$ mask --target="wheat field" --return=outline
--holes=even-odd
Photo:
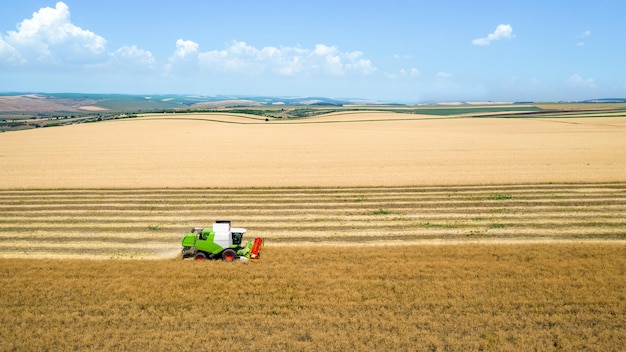
[[[347,350],[464,351],[574,350],[621,351],[626,341],[626,121],[616,113],[564,117],[502,118],[441,117],[374,112],[349,112],[291,121],[269,121],[255,116],[224,113],[184,114],[146,114],[138,118],[0,134],[0,351],[152,350],[197,349],[280,351]],[[208,226],[217,219],[230,219],[234,226],[248,228],[247,238],[264,237],[261,260],[249,264],[183,261],[179,257],[181,236],[193,226]]]
[[[437,118],[388,113],[363,113],[359,115],[343,114],[286,122],[266,122],[261,119],[229,114],[174,114],[41,129],[1,134],[0,139],[0,189],[31,188],[259,187],[329,187],[497,184],[564,182],[607,182],[626,181],[626,119],[616,117],[594,118]]]
[[[384,350],[403,351],[513,351],[528,350],[551,351],[621,351],[626,342],[625,246],[610,244],[571,244],[560,244],[415,246],[337,247],[267,247],[260,262],[248,264],[170,260],[148,261],[129,261],[0,259],[0,351],[207,350],[306,351]]]

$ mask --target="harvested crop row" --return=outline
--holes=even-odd
[[[209,226],[215,219],[231,219],[235,225],[248,228],[251,236],[264,237],[268,245],[316,242],[333,242],[374,243],[382,241],[418,241],[438,239],[448,241],[463,241],[509,239],[534,239],[583,240],[602,239],[623,240],[626,236],[626,184],[612,183],[608,184],[557,184],[485,186],[416,187],[287,188],[163,189],[93,189],[69,190],[0,190],[0,256],[25,256],[32,252],[88,256],[130,253],[137,257],[152,257],[169,248],[176,251],[182,234],[194,226]]]

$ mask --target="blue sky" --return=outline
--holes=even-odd
[[[445,0],[415,1],[241,1],[136,1],[22,0],[3,2],[0,14],[0,91],[160,94],[315,96],[334,98],[358,98],[410,103],[456,101],[567,101],[614,97],[626,98],[626,20],[626,0],[571,1],[522,0],[478,1]]]

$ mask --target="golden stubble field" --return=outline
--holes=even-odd
[[[575,350],[620,351],[626,343],[626,227],[626,120],[618,117],[498,119],[443,118],[382,113],[345,113],[283,123],[234,114],[150,115],[141,118],[0,134],[0,350],[185,350],[214,348],[222,350],[473,350]],[[261,261],[249,264],[183,262],[174,257],[180,236],[192,226],[206,226],[218,218],[228,218],[267,240]],[[149,257],[161,260],[92,260],[87,258],[140,259]]]
[[[277,123],[222,114],[151,116],[144,118],[7,133],[0,136],[0,188],[204,187],[363,186],[489,184],[559,182],[613,182],[626,180],[626,118],[520,119],[427,118],[408,120],[394,120],[408,115],[385,113],[363,113],[358,117],[370,121],[343,123],[343,115],[301,122]]]
[[[349,249],[334,247],[268,247],[259,263],[194,262],[175,260],[147,261],[49,260],[16,259],[0,261],[0,351],[216,350],[295,351],[474,351],[621,351],[626,341],[626,299],[624,246],[605,244],[571,244],[362,247]]]

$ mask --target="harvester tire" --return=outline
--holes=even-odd
[[[194,255],[194,259],[198,261],[206,260],[207,258],[205,254],[201,252],[199,252]]]
[[[222,259],[225,261],[231,262],[235,260],[237,257],[237,256],[236,252],[232,249],[227,249],[222,252]]]

